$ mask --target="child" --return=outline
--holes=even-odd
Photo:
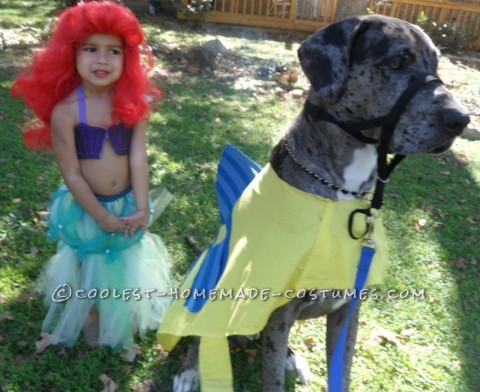
[[[45,274],[45,301],[49,308],[41,329],[51,334],[49,344],[72,346],[83,328],[85,341],[91,345],[106,345],[118,349],[126,349],[132,346],[136,332],[143,338],[146,331],[158,328],[168,304],[168,291],[171,286],[171,276],[167,265],[168,253],[160,238],[146,231],[150,215],[148,187],[149,181],[146,153],[145,131],[149,108],[148,103],[159,96],[159,92],[146,80],[145,60],[151,65],[153,61],[138,20],[128,9],[109,2],[89,2],[66,10],[59,18],[52,36],[43,49],[35,54],[32,67],[23,71],[10,89],[14,96],[23,98],[40,120],[40,126],[32,127],[24,133],[24,142],[30,148],[53,149],[64,182],[51,198],[48,238],[59,242],[57,253],[48,263]]]

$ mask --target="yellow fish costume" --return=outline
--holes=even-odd
[[[158,340],[167,351],[171,351],[182,336],[200,336],[200,377],[203,391],[233,391],[227,336],[233,335],[252,335],[261,332],[274,310],[287,303],[297,295],[301,296],[312,289],[353,289],[362,243],[349,237],[348,220],[352,210],[368,208],[368,202],[362,199],[335,201],[304,192],[291,186],[280,179],[269,164],[262,169],[235,147],[227,146],[221,157],[218,170],[217,187],[221,225],[214,240],[197,260],[178,290],[157,334]],[[385,233],[379,217],[375,226],[376,250],[367,280],[367,285],[380,284],[386,275],[387,254]],[[362,233],[364,222],[355,222],[354,231]]]

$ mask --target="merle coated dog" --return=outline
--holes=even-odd
[[[311,84],[304,108],[283,139],[271,151],[269,157],[272,168],[283,181],[300,190],[332,200],[348,200],[359,196],[378,185],[379,145],[383,141],[383,151],[406,155],[420,153],[440,153],[446,151],[468,123],[470,118],[464,107],[458,103],[437,77],[439,54],[429,37],[419,28],[402,20],[376,15],[369,15],[342,20],[316,32],[302,43],[298,52],[301,65]],[[314,300],[295,299],[274,311],[262,333],[263,345],[263,391],[284,391],[284,368],[293,368],[304,381],[308,381],[308,372],[299,365],[298,357],[288,350],[288,337],[290,328],[296,320],[327,315],[327,359],[331,357],[333,348],[348,309],[348,301],[336,299],[323,295]],[[175,391],[189,391],[197,377],[198,346],[194,339],[180,373],[175,378]],[[343,390],[349,390],[350,371],[356,336],[358,313],[358,306],[352,316],[348,330],[344,361]],[[393,122],[385,120],[402,99],[403,103]],[[382,134],[385,130],[385,121],[389,122],[391,133],[387,139],[382,139]],[[406,90],[414,88],[407,100],[403,97]],[[424,74],[431,78],[425,82]]]

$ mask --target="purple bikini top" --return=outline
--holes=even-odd
[[[105,140],[109,140],[116,153],[120,155],[129,155],[132,134],[132,128],[128,128],[123,124],[116,124],[111,126],[107,129],[95,126],[91,126],[87,124],[85,97],[83,86],[79,85],[76,91],[78,104],[79,122],[75,129],[75,142],[78,159],[100,159]]]

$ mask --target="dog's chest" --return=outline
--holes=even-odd
[[[343,175],[344,183],[341,188],[353,191],[363,191],[366,183],[371,179],[372,173],[376,170],[377,160],[377,153],[375,147],[372,145],[366,145],[365,147],[354,151],[352,162],[344,168]],[[338,200],[351,200],[355,197],[351,195],[346,195],[341,192],[338,192]]]

